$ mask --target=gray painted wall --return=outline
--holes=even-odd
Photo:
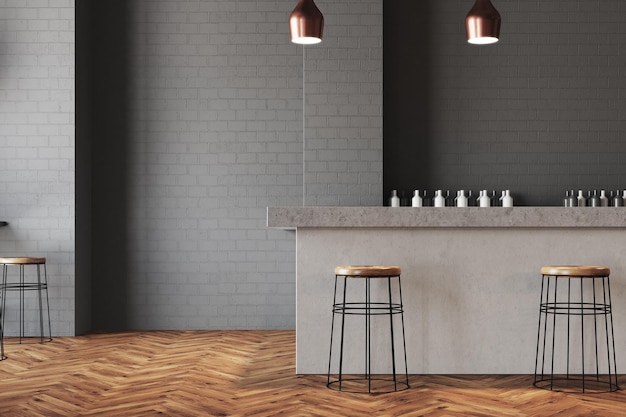
[[[108,300],[126,310],[126,319],[113,325],[145,329],[258,329],[291,328],[295,326],[295,233],[266,229],[266,206],[303,204],[303,48],[289,42],[287,20],[295,1],[134,1],[129,22],[131,105],[127,186],[128,228],[128,268],[123,300]],[[306,168],[306,205],[377,205],[382,191],[382,0],[321,1],[317,2],[325,17],[324,43],[306,48],[305,72],[306,84]]]

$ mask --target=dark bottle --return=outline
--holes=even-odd
[[[409,206],[411,205],[411,201],[405,190],[400,190],[400,196],[399,194],[400,202],[400,206],[403,207]]]
[[[427,190],[425,190],[423,191],[422,202],[423,206],[426,207],[432,206],[432,202],[430,198],[428,196]]]
[[[446,191],[445,202],[445,206],[447,207],[451,207],[455,206],[455,204],[454,197],[451,196],[449,190]]]
[[[599,207],[600,205],[600,199],[598,195],[596,190],[594,190],[592,195],[587,199],[587,205],[593,207]]]
[[[577,197],[574,190],[573,189],[570,191],[569,200],[569,207],[576,207],[578,204]]]
[[[471,188],[469,191],[468,189],[468,194],[467,198],[468,202],[468,207],[473,207],[477,205],[476,198],[473,194]]]
[[[501,201],[499,197],[497,195],[495,190],[492,190],[492,195],[490,198],[490,203],[491,207],[496,207],[501,206]]]

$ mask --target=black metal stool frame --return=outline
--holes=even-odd
[[[533,386],[553,390],[555,381],[563,380],[580,380],[582,385],[582,392],[585,393],[587,388],[585,383],[595,381],[597,385],[606,385],[608,391],[614,391],[619,390],[613,325],[610,286],[610,276],[579,276],[547,275],[542,275],[541,296],[537,337],[535,368]],[[563,315],[567,316],[566,369],[565,378],[555,378],[554,367],[556,320],[557,315]],[[576,378],[570,375],[570,320],[571,316],[580,316],[581,346],[581,376]],[[586,378],[585,373],[584,324],[586,316],[593,316],[595,355],[595,378]],[[601,380],[598,351],[598,316],[604,316],[605,341],[607,350],[607,360],[608,380]],[[545,364],[547,328],[549,315],[552,315],[552,338],[551,343],[550,374],[545,374]],[[567,301],[557,301],[557,294],[559,280],[567,280]],[[580,301],[572,301],[571,296],[572,282],[575,278],[580,281]],[[591,280],[592,302],[584,302],[584,280]],[[602,280],[602,299],[600,303],[596,297],[596,280]],[[553,299],[550,303],[550,282],[554,281]],[[539,373],[539,363],[541,340],[544,340],[541,349],[541,368]],[[549,387],[539,385],[543,382],[549,382]],[[543,319],[543,338],[542,334],[542,317]]]
[[[409,388],[404,321],[401,283],[400,276],[362,277],[355,277],[347,275],[335,275],[334,293],[333,300],[329,359],[327,379],[327,387],[332,389],[337,384],[339,392],[343,390],[342,383],[346,381],[354,381],[367,380],[367,392],[372,393],[371,380],[387,380],[384,378],[372,378],[371,367],[371,333],[370,324],[372,315],[390,315],[390,328],[393,383],[394,391],[403,390]],[[346,315],[365,315],[365,374],[363,378],[343,379],[343,373],[344,332],[345,326],[345,319]],[[399,313],[401,318],[405,374],[405,381],[398,381],[396,370],[395,343],[393,317]],[[342,315],[341,326],[341,334],[339,358],[339,368],[338,379],[331,381],[331,371],[335,317],[336,313]],[[365,302],[346,302],[347,284],[350,279],[365,280]],[[372,302],[370,284],[372,279],[387,279],[387,285],[389,302]],[[398,278],[398,288],[399,302],[394,303],[392,297],[392,287],[391,278]],[[337,293],[338,281],[341,276],[344,280],[342,301],[337,303]]]
[[[5,296],[4,285],[0,291],[0,361],[6,359],[4,348],[4,304]]]
[[[6,290],[19,291],[20,295],[20,307],[19,314],[20,318],[19,339],[20,344],[25,337],[25,326],[24,322],[25,308],[25,291],[34,290],[38,292],[40,335],[40,342],[44,343],[44,333],[43,302],[42,291],[45,291],[48,320],[48,336],[47,341],[52,341],[51,324],[48,290],[46,264],[45,263],[25,264],[3,264],[2,291],[1,322],[2,342],[3,342],[4,336],[6,309]],[[25,282],[25,273],[24,268],[29,265],[34,265],[37,269],[37,282]],[[15,266],[19,267],[19,283],[7,283],[8,269],[9,266]],[[4,344],[2,343],[2,356],[4,359]],[[43,281],[41,275],[41,268],[43,265]]]

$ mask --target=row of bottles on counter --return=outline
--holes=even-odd
[[[414,190],[413,196],[410,200],[403,196],[399,196],[397,190],[393,190],[388,204],[392,207],[410,206],[413,207],[426,207],[430,206],[437,207],[468,207],[472,206],[483,207],[513,207],[513,198],[509,190],[503,190],[499,196],[494,189],[491,194],[486,190],[481,190],[478,194],[473,196],[471,190],[466,191],[462,190],[457,191],[454,198],[449,190],[444,193],[442,190],[436,190],[431,198],[425,189],[421,194],[419,190]]]
[[[570,191],[566,191],[564,201],[564,207],[623,207],[626,200],[626,190],[609,191],[611,193],[607,196],[605,190],[600,190],[599,194],[596,190],[592,191],[588,190],[586,196],[581,189],[577,193],[573,190]]]

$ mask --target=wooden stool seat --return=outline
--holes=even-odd
[[[545,266],[541,268],[541,274],[544,275],[568,277],[604,277],[610,275],[610,268],[602,266]]]
[[[45,264],[46,262],[46,258],[40,257],[6,257],[4,258],[0,258],[0,264],[15,265],[24,265]]]
[[[382,277],[399,276],[401,273],[401,268],[397,266],[386,266],[364,265],[358,266],[337,266],[335,269],[335,275],[354,277]]]

